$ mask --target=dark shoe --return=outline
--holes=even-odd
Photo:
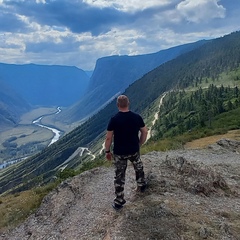
[[[144,193],[147,188],[147,184],[146,184],[142,186],[138,186],[137,188],[137,192],[139,192]]]
[[[140,190],[143,194],[147,188],[147,184],[146,184],[142,186],[141,186]]]
[[[118,204],[114,203],[113,202],[112,207],[117,211],[123,208],[123,205]]]

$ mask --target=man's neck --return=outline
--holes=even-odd
[[[122,112],[129,112],[130,111],[129,108],[119,108],[119,111]]]

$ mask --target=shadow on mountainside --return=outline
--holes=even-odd
[[[146,176],[148,180],[148,187],[145,193],[136,193],[136,185],[133,167],[129,164],[126,175],[125,196],[127,202],[123,209],[117,212],[111,207],[114,196],[114,189],[113,185],[114,173],[113,168],[99,168],[88,171],[65,181],[44,198],[40,208],[18,227],[0,236],[5,240],[18,239],[68,239],[111,240],[115,239],[128,240],[167,239],[171,240],[200,239],[229,239],[236,240],[240,239],[240,147],[240,142],[224,139],[205,149],[199,150],[180,150],[164,152],[152,152],[142,156],[144,164]]]

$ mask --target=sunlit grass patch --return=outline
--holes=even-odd
[[[6,229],[10,229],[16,226],[24,220],[31,214],[39,207],[41,203],[43,198],[52,190],[57,186],[58,182],[56,181],[57,182],[47,184],[47,185],[30,190],[24,191],[18,193],[10,194],[5,195],[0,197],[0,216],[1,214],[0,223],[0,229],[2,230]]]
[[[32,190],[28,190],[30,191],[26,191],[16,194],[11,194],[4,196],[0,198],[0,212],[2,217],[0,219],[0,229],[9,228],[11,228],[15,226],[21,222],[25,219],[39,206],[42,199],[42,196],[38,194]]]

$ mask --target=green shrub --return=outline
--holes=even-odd
[[[65,168],[64,170],[58,172],[56,176],[61,180],[63,181],[64,180],[70,177],[72,177],[76,175],[76,173],[74,169]]]

